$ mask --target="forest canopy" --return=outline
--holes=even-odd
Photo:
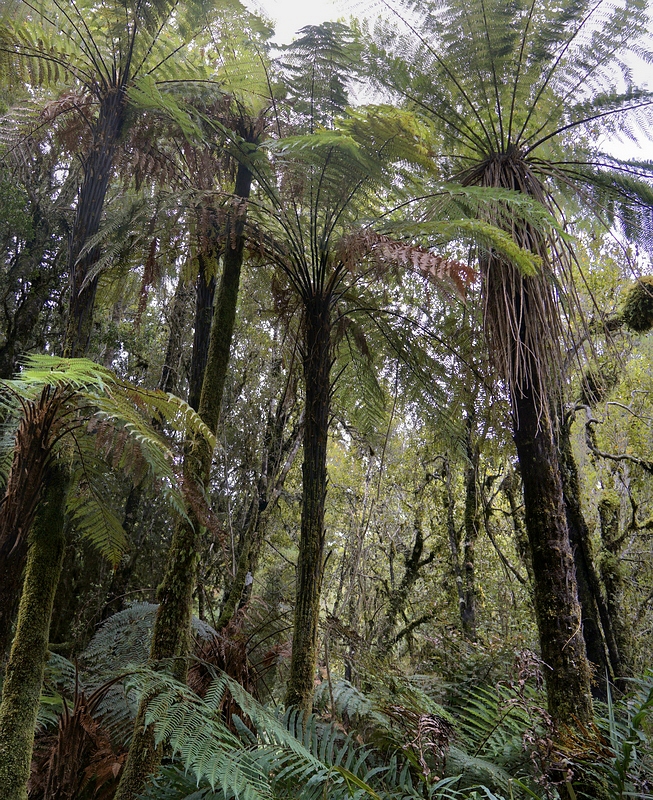
[[[651,548],[653,525],[653,163],[626,157],[651,138],[653,95],[639,77],[652,60],[650,11],[645,0],[546,3],[541,0],[391,0],[359,9],[359,18],[303,27],[289,45],[278,45],[272,25],[236,0],[5,0],[0,6],[0,673],[0,784],[7,800],[312,800],[320,797],[389,800],[653,798],[653,578]]]

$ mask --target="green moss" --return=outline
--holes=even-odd
[[[631,330],[638,333],[645,333],[653,329],[653,276],[643,276],[628,290],[622,308],[622,315],[625,325]]]
[[[48,650],[49,629],[53,602],[62,567],[64,548],[64,506],[67,477],[63,470],[55,469],[50,473],[47,492],[39,507],[30,538],[29,552],[15,635],[7,668],[0,711],[0,782],[4,800],[27,800],[27,788],[43,674]]]

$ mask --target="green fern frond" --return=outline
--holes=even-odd
[[[69,493],[68,497],[67,510],[75,527],[114,567],[118,565],[123,555],[128,548],[128,542],[121,522],[117,515],[108,507],[107,503],[100,500],[88,485],[84,487],[79,486],[77,491]]]

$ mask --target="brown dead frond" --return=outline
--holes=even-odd
[[[452,723],[437,714],[425,713],[419,713],[400,705],[394,705],[387,708],[385,712],[402,731],[405,737],[404,749],[409,750],[415,755],[425,776],[430,775],[433,767],[439,772],[444,771],[449,745],[454,733],[454,729]],[[427,760],[427,756],[432,759],[430,765]]]
[[[338,249],[338,256],[347,269],[352,272],[358,270],[362,260],[372,260],[378,268],[384,271],[392,267],[397,267],[419,275],[441,288],[452,284],[460,296],[464,297],[468,286],[475,280],[474,269],[468,264],[449,257],[440,255],[422,246],[397,240],[369,229],[360,229],[343,238]]]
[[[73,800],[82,796],[100,800],[109,800],[113,795],[128,752],[115,749],[108,732],[103,726],[97,715],[99,705],[116,681],[111,681],[95,689],[89,696],[77,687],[72,708],[65,703],[56,733],[38,735],[35,746],[29,785],[29,795],[32,800]]]
[[[248,638],[243,629],[245,613],[241,612],[233,617],[227,626],[210,638],[201,641],[196,650],[197,661],[191,666],[188,675],[188,685],[199,696],[204,697],[215,675],[214,669],[220,670],[242,686],[251,696],[258,697],[258,680],[256,671],[250,663],[247,646]],[[240,714],[240,710],[228,690],[224,696],[220,709],[228,725],[230,725],[233,714]]]
[[[16,546],[25,541],[33,521],[45,473],[52,457],[52,443],[57,433],[60,422],[59,414],[67,399],[67,391],[61,387],[54,388],[46,386],[36,401],[22,401],[23,415],[16,434],[12,461],[4,497],[0,506],[0,559],[5,560]]]

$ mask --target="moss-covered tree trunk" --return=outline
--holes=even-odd
[[[45,480],[46,490],[30,533],[24,588],[21,598],[15,634],[7,667],[0,708],[0,783],[3,800],[26,800],[35,729],[45,664],[47,656],[50,622],[53,602],[61,571],[64,549],[64,512],[67,471],[52,466]]]
[[[177,394],[180,374],[180,364],[182,357],[184,333],[186,329],[188,313],[191,300],[192,288],[179,276],[170,310],[169,323],[169,330],[165,356],[161,374],[159,381],[158,388],[167,393]]]
[[[619,556],[626,536],[620,535],[619,524],[619,504],[606,494],[599,503],[599,512],[601,535],[603,548],[600,563],[600,571],[606,593],[606,606],[619,655],[620,670],[617,674],[617,683],[623,691],[626,687],[626,682],[618,680],[632,676],[632,661],[633,643],[632,632],[625,606],[624,595],[624,568]]]
[[[623,675],[623,668],[611,618],[603,594],[598,571],[593,557],[590,533],[582,509],[578,468],[572,451],[569,424],[561,423],[559,433],[559,451],[563,488],[570,541],[574,558],[583,629],[588,657],[594,671],[593,692],[598,698],[605,700],[607,696],[607,681]]]
[[[510,468],[501,484],[501,488],[508,501],[517,550],[521,561],[527,571],[529,588],[532,588],[533,580],[532,561],[529,542],[525,527],[524,520],[522,500],[517,474]]]
[[[303,452],[301,530],[296,575],[296,594],[290,674],[284,704],[306,710],[311,710],[317,656],[319,609],[324,563],[324,512],[327,484],[327,446],[331,389],[330,374],[332,361],[331,342],[331,297],[318,294],[305,300],[303,355],[303,367],[305,386],[305,419]]]
[[[153,632],[150,659],[155,664],[164,659],[174,659],[173,671],[178,680],[186,680],[193,592],[196,584],[198,542],[200,523],[191,510],[189,521],[181,520],[176,525],[168,554],[166,571],[158,593],[159,606]],[[223,263],[211,331],[207,362],[198,413],[205,424],[213,431],[217,430],[235,322],[244,246],[245,205],[240,204],[235,206],[227,225]],[[146,700],[139,708],[127,762],[114,800],[133,800],[143,791],[148,778],[159,766],[162,751],[155,744],[152,728],[145,726]],[[188,446],[184,461],[184,475],[189,484],[201,488],[208,482],[213,452],[202,437],[196,437]],[[235,195],[244,200],[249,197],[252,178],[250,171],[241,164],[237,171]]]
[[[463,593],[464,603],[461,607],[461,620],[465,636],[472,641],[476,641],[476,596],[475,573],[475,551],[479,528],[478,468],[479,456],[478,449],[473,440],[473,432],[474,420],[473,412],[468,411],[466,422],[466,444],[467,466],[465,472],[465,499],[464,522],[463,563],[464,588]]]
[[[525,380],[514,391],[515,420],[513,429],[523,483],[525,518],[531,553],[533,573],[533,596],[546,682],[549,711],[556,724],[573,726],[576,719],[587,725],[592,717],[589,668],[582,631],[581,615],[577,594],[574,564],[569,540],[557,449],[549,415],[534,391],[532,380]]]
[[[190,406],[197,411],[200,404],[202,388],[207,363],[211,332],[216,285],[215,260],[204,253],[199,253],[199,270],[196,283],[196,298],[193,345],[190,371],[188,401]]]

